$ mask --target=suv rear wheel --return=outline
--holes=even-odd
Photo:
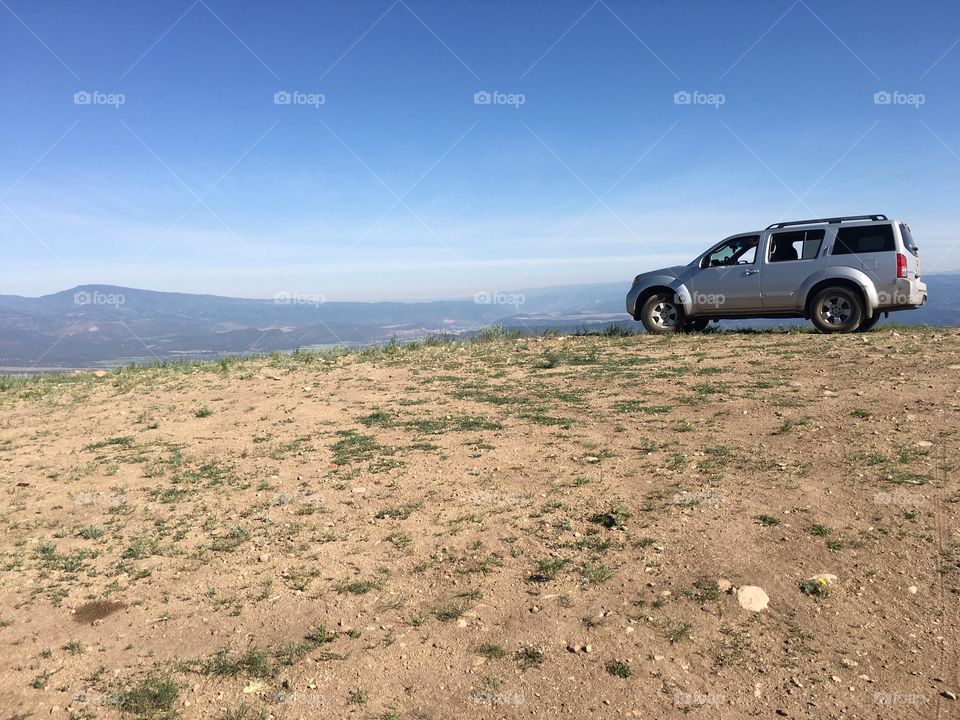
[[[641,310],[640,319],[647,332],[654,334],[667,334],[676,332],[684,326],[684,309],[671,294],[663,294],[654,294],[645,301]]]
[[[879,321],[881,316],[879,312],[876,312],[873,317],[863,319],[860,324],[856,329],[856,332],[867,332],[873,328]]]
[[[822,332],[829,333],[847,333],[852,332],[860,326],[864,316],[863,305],[857,293],[846,287],[838,286],[822,289],[814,298],[810,308],[810,317],[815,327]]]
[[[709,319],[701,318],[697,318],[695,319],[687,320],[684,324],[683,328],[684,332],[702,332],[709,326]]]

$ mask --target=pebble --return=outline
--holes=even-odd
[[[917,594],[918,590],[917,586],[909,586],[907,589],[909,594]]]
[[[949,700],[953,701],[957,700],[957,696],[954,692],[950,691],[941,691],[941,696]]]
[[[717,588],[719,592],[726,593],[732,591],[732,582],[726,579],[722,578],[717,581]]]

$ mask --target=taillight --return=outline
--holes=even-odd
[[[907,278],[907,260],[905,255],[901,253],[897,253],[897,278]]]

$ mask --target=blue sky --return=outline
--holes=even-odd
[[[882,211],[910,221],[927,271],[960,269],[956,208],[960,190],[960,6],[936,2],[627,2],[623,0],[375,0],[265,3],[219,0],[114,1],[0,0],[0,236],[3,246],[0,294],[41,294],[90,282],[264,298],[280,292],[315,293],[330,299],[427,298],[566,283],[626,281],[638,271],[690,260],[700,249],[726,235],[789,218]],[[299,93],[289,105],[274,102],[277,92]],[[484,91],[493,102],[474,101]]]

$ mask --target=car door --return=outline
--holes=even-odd
[[[699,267],[688,281],[694,315],[722,315],[728,313],[742,313],[760,309],[762,305],[760,293],[760,265],[757,259],[757,249],[761,235],[753,234],[728,238],[704,255],[701,259]]]
[[[826,228],[814,228],[810,229],[777,231],[770,233],[761,262],[761,287],[764,310],[789,312],[801,310],[806,298],[800,296],[799,291],[805,280],[813,273],[820,262],[820,256],[825,247]]]

